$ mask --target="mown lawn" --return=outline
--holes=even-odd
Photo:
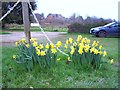
[[[17,54],[17,48],[14,46],[3,46],[2,49],[2,57],[1,56],[0,58],[2,58],[2,77],[3,88],[7,87],[8,88],[31,88],[29,87],[38,88],[118,88],[118,38],[99,38],[93,37],[89,35],[82,34],[83,38],[84,37],[90,38],[93,42],[93,40],[97,40],[100,41],[100,44],[103,45],[105,50],[106,50],[108,54],[105,59],[104,57],[103,60],[105,61],[102,66],[101,69],[97,70],[89,69],[90,70],[82,69],[78,70],[74,68],[73,68],[68,64],[65,63],[67,57],[60,54],[61,60],[58,65],[55,69],[39,69],[39,66],[35,66],[34,70],[30,72],[27,72],[20,64],[16,64],[12,59],[12,55],[15,54]],[[78,34],[64,34],[57,38],[53,39],[53,42],[60,40],[64,43],[67,38],[69,37],[76,38]],[[114,64],[107,63],[108,59],[109,61],[110,59],[114,59]],[[45,44],[45,41],[38,41],[40,42],[44,42]]]

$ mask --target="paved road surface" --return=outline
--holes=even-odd
[[[1,46],[2,45],[6,45],[7,43],[7,45],[11,43],[14,43],[19,40],[23,38],[25,38],[25,36],[24,32],[9,32],[12,34],[8,34],[0,35],[1,40],[0,41]],[[44,33],[38,32],[31,32],[31,37],[33,38],[37,38],[37,40],[39,40],[45,38],[43,34]],[[45,33],[49,36],[47,37],[54,38],[58,37],[62,34],[60,33],[66,33],[64,32],[47,32]]]

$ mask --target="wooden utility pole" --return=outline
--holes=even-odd
[[[0,0],[0,19],[2,16],[2,2]],[[0,28],[2,31],[2,21],[0,21]]]
[[[30,25],[29,16],[28,7],[28,3],[23,0],[22,1],[22,6],[23,20],[24,26],[24,30],[26,37],[27,43],[31,44],[30,43],[31,36],[30,31]]]

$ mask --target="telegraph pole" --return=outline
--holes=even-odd
[[[23,20],[24,26],[24,30],[26,37],[27,43],[31,44],[30,43],[31,36],[30,31],[30,24],[29,17],[28,4],[25,0],[22,0],[22,8]]]

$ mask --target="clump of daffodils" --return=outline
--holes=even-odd
[[[41,44],[38,43],[36,38],[34,38],[30,39],[30,44],[28,44],[24,38],[15,43],[19,50],[19,55],[13,55],[13,59],[18,62],[23,63],[27,70],[32,70],[35,65],[38,64],[42,68],[49,68],[56,65],[61,59],[58,57],[57,57],[60,52],[58,52],[58,47],[59,49],[62,45],[64,47],[64,51],[70,56],[67,57],[68,59],[66,63],[67,64],[71,63],[78,67],[84,65],[89,66],[93,66],[95,68],[99,68],[101,65],[102,57],[104,57],[108,54],[107,53],[104,49],[102,45],[99,44],[99,41],[93,41],[93,42],[89,39],[88,38],[84,38],[80,35],[79,34],[75,41],[73,38],[69,38],[66,40],[64,46],[63,43],[61,41],[57,41],[57,43],[56,44],[50,43],[45,44],[45,45],[41,43]],[[113,63],[113,60],[111,60],[110,63]]]
[[[17,55],[13,55],[13,59],[17,61],[18,62],[23,63],[27,69],[28,71],[29,69],[29,71],[33,69],[33,67],[35,64],[39,64],[42,69],[43,67],[46,68],[56,65],[57,62],[60,61],[60,58],[57,57],[57,52],[58,54],[57,48],[60,48],[62,46],[62,42],[61,41],[57,41],[57,43],[56,44],[50,43],[45,44],[47,45],[39,44],[38,43],[36,38],[31,38],[30,40],[31,44],[26,43],[26,41],[24,38],[15,43],[18,48],[20,52],[19,51],[19,55],[15,56]]]
[[[104,58],[107,54],[107,53],[104,49],[103,51],[103,46],[101,45],[99,45],[99,41],[95,41],[91,42],[90,39],[86,38],[84,38],[80,35],[79,34],[76,40],[75,40],[71,38],[67,39],[65,44],[64,47],[69,55],[68,60],[69,62],[70,60],[76,65],[88,65],[86,66],[90,65],[96,68],[100,66],[101,62],[102,55]]]

